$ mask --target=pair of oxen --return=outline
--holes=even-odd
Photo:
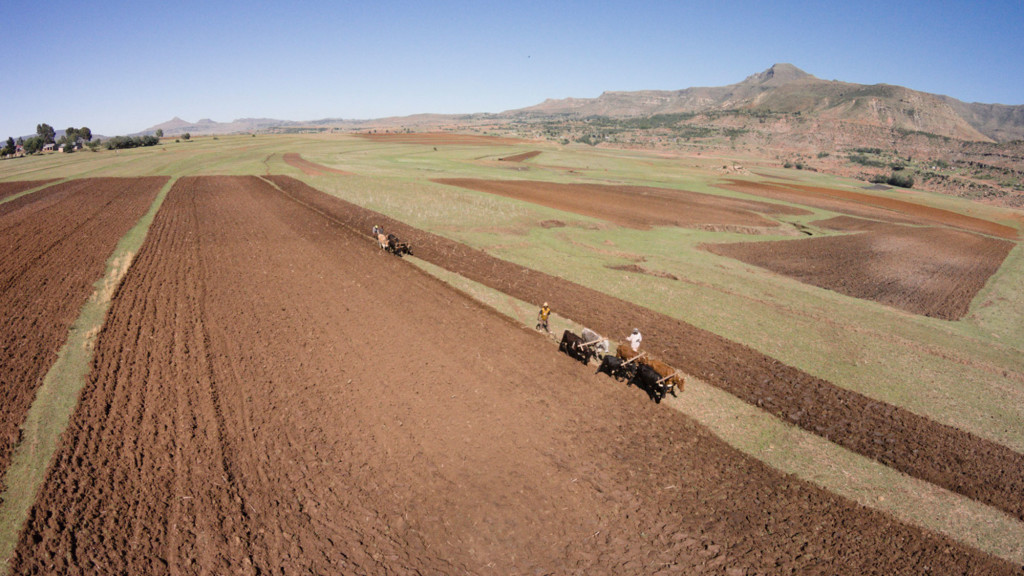
[[[396,235],[392,233],[385,234],[382,232],[378,232],[377,238],[380,248],[393,254],[400,257],[404,254],[412,255],[412,249],[407,243],[400,241]]]

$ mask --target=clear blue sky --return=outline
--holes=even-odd
[[[7,47],[0,63],[0,138],[32,134],[41,121],[58,128],[89,126],[95,134],[116,135],[136,132],[178,116],[191,122],[207,117],[222,123],[247,116],[306,121],[325,118],[364,119],[420,113],[498,112],[537,104],[547,98],[596,97],[602,92],[728,85],[780,62],[789,62],[818,77],[865,84],[888,83],[976,102],[1024,105],[1024,0],[983,1],[702,1],[472,1],[424,0],[224,2],[216,1],[0,1],[0,36]]]

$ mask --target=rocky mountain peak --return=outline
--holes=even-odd
[[[744,82],[749,83],[779,85],[806,78],[813,78],[813,75],[807,73],[793,65],[788,63],[776,63],[766,70],[749,76]]]

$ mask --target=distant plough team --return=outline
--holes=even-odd
[[[413,254],[411,246],[407,243],[402,241],[393,233],[385,233],[384,228],[376,224],[372,229],[372,236],[377,239],[380,249],[400,257],[405,254],[411,255]]]
[[[642,333],[636,328],[627,336],[626,342],[617,347],[614,355],[610,354],[609,340],[585,327],[580,335],[565,329],[558,350],[588,366],[596,358],[600,363],[596,373],[603,373],[619,381],[625,381],[628,386],[636,386],[646,392],[656,403],[660,403],[668,393],[677,396],[676,389],[683,391],[685,382],[681,372],[639,350],[642,339]],[[412,255],[412,247],[407,243],[401,241],[394,233],[387,233],[380,225],[373,225],[371,236],[376,239],[381,250],[400,257],[405,254]],[[550,334],[549,321],[551,310],[548,302],[544,302],[538,313],[536,329]]]
[[[668,393],[677,396],[676,390],[684,390],[685,381],[682,372],[639,350],[643,334],[635,327],[624,343],[617,347],[614,355],[609,354],[609,341],[590,329],[584,328],[580,336],[570,330],[564,330],[558,350],[586,365],[596,358],[600,363],[596,373],[603,373],[619,381],[625,381],[628,387],[634,385],[643,390],[657,403],[661,402]],[[544,303],[539,316],[540,321],[537,328],[547,330],[547,318],[550,313],[549,303]]]

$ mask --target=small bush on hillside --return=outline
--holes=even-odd
[[[887,184],[898,187],[907,188],[912,188],[914,184],[914,179],[912,175],[908,174],[899,174],[893,173],[886,181]]]
[[[863,154],[852,154],[848,157],[851,162],[865,166],[881,168],[887,167],[886,163],[880,160],[869,157]]]

